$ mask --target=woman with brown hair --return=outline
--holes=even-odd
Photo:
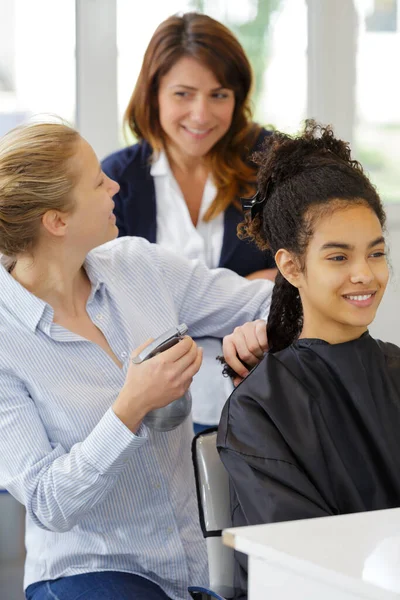
[[[220,23],[203,14],[188,13],[181,16],[172,16],[158,26],[145,53],[142,67],[125,115],[125,123],[138,140],[137,144],[115,153],[103,161],[103,170],[119,183],[121,188],[115,199],[115,212],[120,235],[140,236],[187,257],[201,259],[209,268],[226,267],[247,278],[274,278],[275,265],[270,253],[238,239],[236,235],[237,224],[243,219],[239,197],[253,193],[256,176],[256,165],[249,159],[269,133],[251,120],[250,97],[252,82],[251,67],[242,47],[230,30]],[[230,383],[222,378],[214,357],[221,353],[220,341],[203,339],[204,364],[193,385],[193,417],[195,422],[206,425],[217,424],[223,403],[231,391]]]

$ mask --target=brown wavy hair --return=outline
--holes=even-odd
[[[135,87],[124,116],[124,123],[140,141],[146,140],[156,152],[164,147],[165,141],[159,118],[158,101],[158,91],[161,78],[183,57],[192,57],[211,70],[222,87],[234,90],[235,104],[231,126],[226,134],[216,143],[207,156],[211,173],[217,189],[217,195],[203,218],[209,222],[233,203],[240,208],[238,197],[250,195],[254,190],[256,178],[256,168],[249,161],[249,155],[261,131],[260,127],[252,122],[252,115],[249,98],[253,81],[251,66],[240,43],[230,30],[217,21],[206,15],[192,12],[179,16],[171,16],[159,25],[152,37],[145,53],[141,70]]]

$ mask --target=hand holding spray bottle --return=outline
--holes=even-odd
[[[191,411],[192,401],[190,390],[188,389],[183,396],[175,400],[166,406],[150,411],[143,419],[143,423],[150,428],[157,431],[168,431],[176,428],[188,417]],[[181,340],[188,331],[188,327],[183,323],[177,327],[173,327],[158,337],[145,348],[139,355],[132,359],[133,364],[139,364],[170,348]]]

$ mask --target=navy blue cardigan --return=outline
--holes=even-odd
[[[115,205],[115,213],[120,236],[138,236],[146,238],[149,242],[156,242],[156,202],[154,181],[150,173],[150,158],[153,150],[146,141],[121,150],[112,154],[103,160],[102,167],[107,175],[118,182],[120,186],[120,192],[114,197]],[[258,270],[275,267],[274,259],[269,252],[261,252],[254,243],[247,240],[239,240],[236,233],[237,226],[243,219],[243,212],[231,204],[224,212],[224,234],[219,266],[231,269],[240,275],[245,276]],[[260,147],[263,140],[270,133],[263,129],[252,151]]]

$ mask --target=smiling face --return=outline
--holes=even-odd
[[[189,57],[185,57],[178,60],[165,76],[161,78],[158,95],[159,113],[160,123],[166,137],[166,142],[169,152],[180,160],[186,160],[190,158],[200,158],[206,155],[210,150],[225,134],[230,129],[235,103],[235,98],[233,90],[222,88],[212,72],[195,59]]]
[[[373,320],[384,293],[388,279],[388,269],[385,252],[385,244],[380,223],[375,213],[364,204],[358,204],[350,207],[338,208],[331,214],[317,218],[305,255],[305,270],[298,271],[288,263],[290,273],[286,278],[298,288],[303,308],[304,320],[303,329],[300,337],[320,338],[332,343],[339,343],[359,337]]]

